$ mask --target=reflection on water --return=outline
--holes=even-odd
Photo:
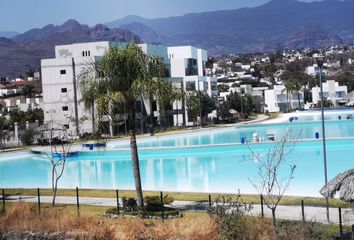
[[[143,189],[160,191],[209,192],[225,192],[236,193],[239,188],[242,193],[257,193],[250,182],[257,182],[257,159],[252,158],[251,149],[259,157],[264,157],[272,144],[262,144],[249,146],[244,145],[236,146],[199,148],[195,149],[140,151],[140,164]],[[129,152],[119,152],[113,153],[106,152],[99,154],[83,154],[79,157],[70,159],[67,163],[63,177],[59,184],[59,188],[75,188],[75,187],[96,189],[134,189],[134,182]],[[319,140],[318,142],[306,142],[298,143],[288,160],[297,166],[295,172],[295,177],[291,183],[288,194],[319,196],[318,190],[323,186],[323,167],[322,144]],[[0,160],[0,187],[49,188],[51,183],[50,166],[49,160],[42,159],[35,155],[27,154],[16,160]],[[354,167],[354,147],[354,140],[328,141],[328,174],[330,178],[341,172]],[[285,176],[288,171],[287,165],[281,173]]]

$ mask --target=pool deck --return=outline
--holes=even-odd
[[[276,212],[276,215],[278,219],[302,221],[301,206],[287,206],[279,205]],[[326,215],[326,208],[320,207],[304,206],[305,218],[308,221],[313,221],[326,224],[328,223]],[[171,204],[165,206],[170,206],[181,210],[200,211],[207,211],[209,204],[208,202],[182,201],[175,201]],[[104,198],[84,197],[80,197],[80,204],[83,205],[110,207],[116,207],[116,198]],[[6,202],[21,202],[37,203],[37,196],[11,196],[6,199]],[[346,208],[342,210],[342,218],[343,224],[348,225],[354,224],[354,213],[353,209]],[[76,197],[57,196],[56,201],[57,204],[61,204],[76,205]],[[331,224],[339,224],[339,216],[337,208],[330,208],[329,211]],[[261,216],[261,205],[253,205],[253,208],[247,214],[251,216]],[[52,196],[40,196],[41,203],[52,203]],[[264,205],[264,213],[266,217],[271,217],[271,211]],[[120,198],[120,205],[122,202]]]

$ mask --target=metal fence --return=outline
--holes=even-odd
[[[316,222],[328,224],[326,211],[326,207],[315,207],[310,203],[306,206],[306,200],[301,200],[297,206],[289,206],[279,205],[276,213],[278,219],[293,220],[307,222]],[[338,235],[334,239],[354,239],[354,209],[337,207],[339,208],[330,208],[330,224],[335,224],[339,226]],[[184,205],[171,205],[175,207],[179,210],[189,210],[206,211],[211,207],[221,203],[214,200],[211,194],[207,195],[205,195],[205,199],[193,202],[183,202]],[[260,217],[271,217],[270,209],[266,205],[263,196],[259,196],[258,202],[261,204],[252,204],[252,209],[245,214]],[[13,195],[6,194],[6,190],[2,188],[1,205],[1,212],[3,215],[6,211],[6,202],[12,202],[16,200]],[[121,214],[120,210],[124,206],[121,204],[119,190],[115,190],[115,198],[108,198],[115,204],[117,217]],[[78,217],[80,215],[80,207],[81,203],[80,196],[80,190],[77,186],[73,191],[75,191],[75,203]],[[38,214],[41,214],[41,202],[41,189],[37,187],[37,196],[33,196],[33,202],[37,204]],[[164,192],[156,192],[159,193],[161,202],[164,206]],[[162,220],[165,219],[164,211],[162,208]],[[348,226],[351,226],[351,231],[346,231],[343,229],[348,229]],[[83,201],[85,205],[90,203]],[[82,197],[81,199],[83,200],[88,197]],[[19,201],[21,198],[17,198]]]

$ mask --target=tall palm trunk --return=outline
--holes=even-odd
[[[95,100],[91,101],[91,110],[92,130],[93,134],[96,134],[95,118],[95,110],[94,101]]]
[[[149,98],[150,110],[150,135],[153,136],[154,134],[154,119],[153,104],[153,98],[151,94],[149,94]]]
[[[128,104],[129,108],[128,121],[129,128],[130,142],[131,153],[132,163],[134,178],[137,197],[137,203],[139,207],[144,207],[142,188],[140,174],[139,160],[138,153],[138,148],[136,140],[135,123],[135,114],[134,103],[131,104]]]
[[[290,112],[290,105],[289,96],[289,92],[287,89],[286,93],[287,91],[287,112]]]
[[[297,96],[298,94],[298,100],[299,110],[301,110],[300,96],[300,92],[298,90]]]

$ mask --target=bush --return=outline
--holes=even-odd
[[[218,228],[219,239],[248,240],[267,240],[273,239],[286,240],[291,239],[308,240],[314,240],[327,239],[320,224],[312,222],[309,222],[281,221],[277,229],[277,236],[273,225],[271,219],[258,217],[246,216],[246,214],[253,206],[244,203],[239,195],[236,200],[232,202],[231,198],[221,197],[218,198],[215,205],[209,209],[210,216],[214,219],[217,224]]]
[[[210,216],[216,221],[219,227],[219,235],[220,239],[230,239],[239,240],[252,239],[250,234],[251,232],[251,225],[248,220],[245,216],[245,213],[249,211],[253,207],[250,205],[243,203],[239,195],[236,200],[237,201],[232,201],[231,197],[226,197],[222,196],[217,198],[215,202],[215,206],[211,207],[209,211]]]
[[[153,204],[160,205],[158,204],[162,205],[161,201],[160,196],[147,196],[144,198],[144,202],[147,204]],[[171,196],[167,195],[165,195],[163,199],[165,205],[166,204],[171,204],[174,200],[175,199]]]
[[[129,198],[123,197],[122,200],[124,211],[129,212],[136,211],[137,209],[137,201],[133,198]]]
[[[279,229],[279,239],[285,239],[283,240],[290,239],[303,239],[320,240],[325,238],[323,231],[318,223],[310,222],[301,223],[295,222],[287,222],[287,221],[280,224]]]
[[[20,139],[23,145],[32,145],[34,144],[35,136],[38,133],[35,130],[31,129],[27,129],[20,135]]]
[[[159,196],[146,196],[144,199],[145,205],[146,203],[145,209],[148,211],[161,211],[162,209],[166,209],[161,201],[161,200]],[[164,199],[164,204],[170,204],[174,201],[173,197],[169,196],[170,195],[165,195],[163,201]]]

